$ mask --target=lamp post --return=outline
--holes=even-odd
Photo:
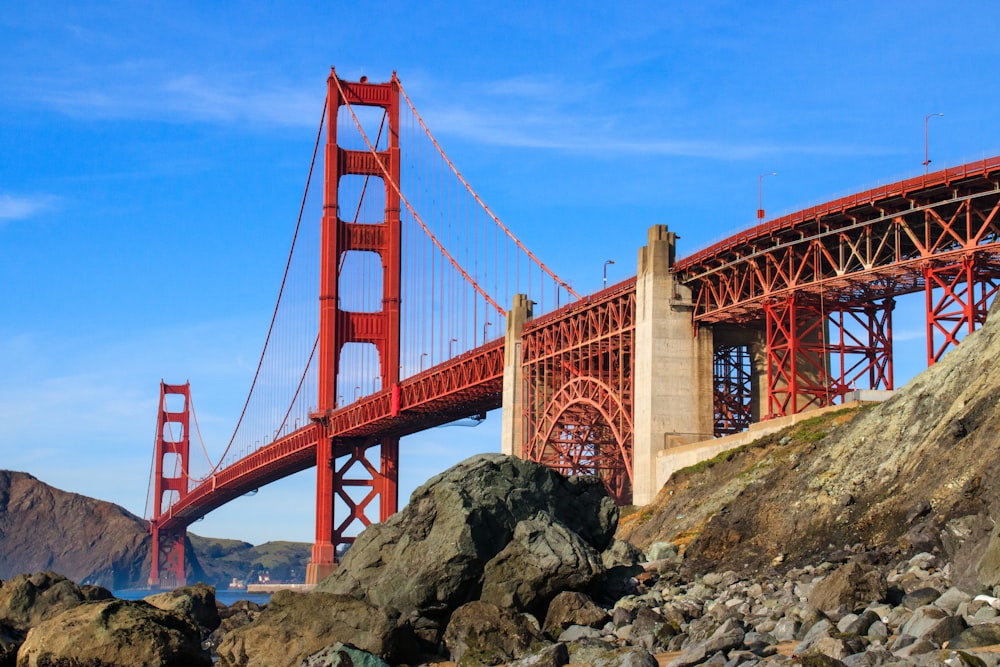
[[[420,371],[422,372],[424,369],[424,360],[428,355],[428,353],[424,352],[420,354]]]
[[[762,203],[762,181],[765,176],[777,176],[776,172],[765,173],[758,176],[758,199],[757,220],[763,220],[765,216],[765,212]]]
[[[493,323],[488,321],[484,323],[483,330],[483,344],[487,343],[486,342],[487,328],[491,326],[492,324]]]
[[[930,118],[937,116],[942,118],[944,114],[940,112],[925,115],[925,159],[922,164],[925,166],[925,176],[929,170],[929,165],[931,161],[929,157],[928,134],[929,122]]]
[[[607,269],[608,265],[614,265],[616,261],[612,260],[605,260],[603,267],[603,287],[606,288],[607,284]]]
[[[454,356],[453,347],[457,342],[457,338],[452,337],[449,341],[449,358],[452,358]]]
[[[355,386],[355,392],[354,401],[356,402],[358,399],[360,391],[360,386]]]

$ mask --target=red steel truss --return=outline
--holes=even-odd
[[[989,305],[997,292],[999,276],[994,265],[985,263],[981,254],[973,253],[950,265],[924,267],[924,276],[926,287],[928,366],[938,361],[950,347],[957,344],[964,333],[970,333],[985,321]],[[935,300],[935,288],[941,296]]]
[[[190,441],[189,431],[190,419],[190,385],[168,385],[161,381],[154,458],[154,505],[150,522],[152,556],[149,583],[150,587],[169,588],[186,585],[185,556],[186,527],[164,526],[163,506],[173,494],[178,501],[183,501],[188,494],[189,483]],[[171,465],[165,464],[169,455]]]
[[[677,263],[678,275],[696,294],[696,323],[730,322],[767,329],[769,413],[778,416],[825,404],[851,390],[861,380],[873,388],[892,388],[890,307],[895,296],[925,290],[929,364],[935,361],[966,332],[981,324],[1000,277],[1000,156],[877,188],[758,225]],[[829,369],[830,356],[840,354],[839,368]],[[861,329],[861,335],[850,333],[852,325]]]
[[[400,437],[500,407],[502,391],[504,347],[501,339],[464,354],[440,366],[404,380],[394,389],[383,390],[329,414],[325,423],[314,422],[256,451],[232,465],[220,470],[193,488],[162,515],[158,521],[164,530],[180,531],[207,513],[244,494],[267,484],[315,465],[318,446],[324,440],[331,441],[336,459],[357,460],[355,443],[367,444],[380,435]],[[345,486],[355,487],[346,476],[342,465],[338,471]],[[374,466],[353,460],[352,464]]]
[[[792,293],[785,300],[765,303],[767,356],[768,416],[780,416],[794,414],[809,408],[830,405],[857,388],[860,381],[866,389],[892,389],[891,335],[891,312],[895,300],[886,297],[880,301],[855,304],[826,303],[811,296]]]
[[[522,335],[523,413],[526,444],[523,451],[526,458],[549,465],[565,474],[593,474],[601,477],[617,502],[626,503],[631,500],[632,471],[633,353],[635,301],[634,281],[630,281],[527,324]]]

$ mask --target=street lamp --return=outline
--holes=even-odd
[[[943,113],[939,112],[926,115],[925,118],[925,159],[922,164],[925,166],[925,176],[929,170],[929,165],[931,161],[929,157],[928,142],[928,133],[929,119],[936,116],[943,117]]]
[[[354,401],[356,402],[358,399],[360,391],[360,386],[355,386],[355,392]]]
[[[487,339],[486,338],[487,333],[486,335],[487,328],[491,326],[492,324],[493,323],[488,321],[484,323],[483,330],[483,344],[485,344]]]
[[[452,337],[449,341],[449,358],[452,358],[454,356],[453,347],[454,344],[457,343],[457,338]]]
[[[776,171],[764,174],[760,174],[758,178],[758,201],[757,220],[763,220],[765,216],[765,212],[762,203],[762,181],[765,176],[777,176]]]
[[[603,285],[605,289],[607,285],[607,266],[616,264],[614,260],[605,260],[603,268]]]
[[[428,356],[428,353],[424,352],[420,354],[420,371],[423,371],[424,367],[424,358]]]

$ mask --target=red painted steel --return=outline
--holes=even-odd
[[[523,414],[525,442],[522,450],[526,458],[548,465],[565,474],[595,474],[603,479],[611,495],[620,503],[630,503],[632,483],[633,352],[635,324],[635,281],[627,281],[544,317],[526,323],[522,335]]]
[[[767,329],[769,414],[786,414],[829,402],[850,390],[847,367],[839,378],[825,371],[828,355],[839,353],[836,345],[826,344],[827,313],[863,310],[867,304],[882,303],[903,294],[926,290],[930,363],[958,341],[961,327],[970,330],[982,321],[986,302],[993,297],[1000,273],[1000,159],[996,157],[877,188],[759,225],[676,263],[678,275],[696,294],[696,323],[733,322]],[[891,386],[891,322],[856,318],[871,339],[862,346],[883,352],[865,352],[870,388]],[[843,343],[843,352],[855,355],[860,344]],[[933,344],[935,333],[944,337],[940,345]],[[962,312],[956,326],[954,308]]]
[[[351,457],[353,442],[385,435],[397,438],[500,407],[504,349],[502,340],[497,340],[414,377],[403,380],[399,386],[400,404],[397,414],[392,414],[392,390],[384,390],[331,413],[324,424],[315,422],[279,439],[216,473],[192,488],[185,497],[172,505],[159,521],[165,530],[181,530],[211,511],[236,498],[267,484],[315,465],[318,449],[323,442],[330,443],[330,456],[334,458]]]
[[[190,460],[190,384],[169,385],[161,381],[154,458],[154,505],[150,523],[152,542],[152,555],[149,582],[150,587],[173,587],[186,585],[185,556],[185,527],[164,526],[163,506],[173,493],[179,502],[188,496]],[[165,464],[167,455],[174,457],[172,471]],[[171,411],[171,403],[178,400],[181,404]]]
[[[338,79],[332,68],[328,83],[326,163],[321,248],[321,265],[318,410],[315,418],[325,422],[336,407],[341,353],[347,343],[370,343],[378,350],[380,386],[387,389],[399,383],[400,349],[401,242],[402,236],[400,215],[399,86],[395,75],[388,83],[349,82]],[[380,498],[379,518],[384,520],[397,510],[398,439],[388,435],[345,444],[351,452],[347,462],[337,465],[337,445],[331,442],[332,434],[316,448],[317,502],[316,534],[310,572],[327,570],[334,564],[337,546],[354,541],[345,533],[353,523],[369,524],[365,511],[374,496]],[[345,254],[353,252],[374,252],[381,258],[381,311],[360,313],[341,310],[341,290],[370,290],[370,284],[340,284],[340,270]],[[337,143],[337,119],[341,107],[371,106],[383,109],[388,125],[387,150],[379,152],[346,150]],[[339,209],[340,178],[347,175],[377,176],[383,180],[385,208],[382,221],[347,221],[341,217]],[[334,515],[335,497],[348,506],[348,516],[337,525]],[[371,490],[362,502],[356,502],[347,487],[367,486]],[[369,449],[380,447],[380,459],[377,468],[366,457]]]
[[[984,265],[983,256],[977,253],[965,256],[958,262],[949,265],[924,267],[924,276],[926,288],[928,365],[940,360],[947,349],[958,343],[962,335],[973,331],[985,321],[989,304],[996,295],[1000,278],[995,266]],[[940,296],[935,300],[934,288],[938,288]]]

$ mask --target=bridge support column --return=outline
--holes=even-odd
[[[184,528],[164,528],[160,525],[170,516],[163,513],[165,499],[171,504],[183,498],[188,494],[189,468],[190,385],[169,385],[161,381],[160,396],[154,457],[153,501],[154,505],[150,521],[151,543],[151,566],[148,581],[150,588],[173,588],[186,585],[186,569],[185,556],[186,532]]]
[[[634,385],[633,502],[638,505],[651,503],[659,489],[656,480],[656,455],[662,449],[713,437],[713,335],[711,329],[694,327],[692,292],[675,278],[673,268],[677,236],[664,225],[655,225],[648,230],[648,245],[639,250],[636,286]]]
[[[515,294],[512,306],[506,317],[505,350],[501,423],[501,451],[505,454],[523,458],[524,437],[523,408],[522,337],[523,325],[532,318],[533,303],[525,294]]]

